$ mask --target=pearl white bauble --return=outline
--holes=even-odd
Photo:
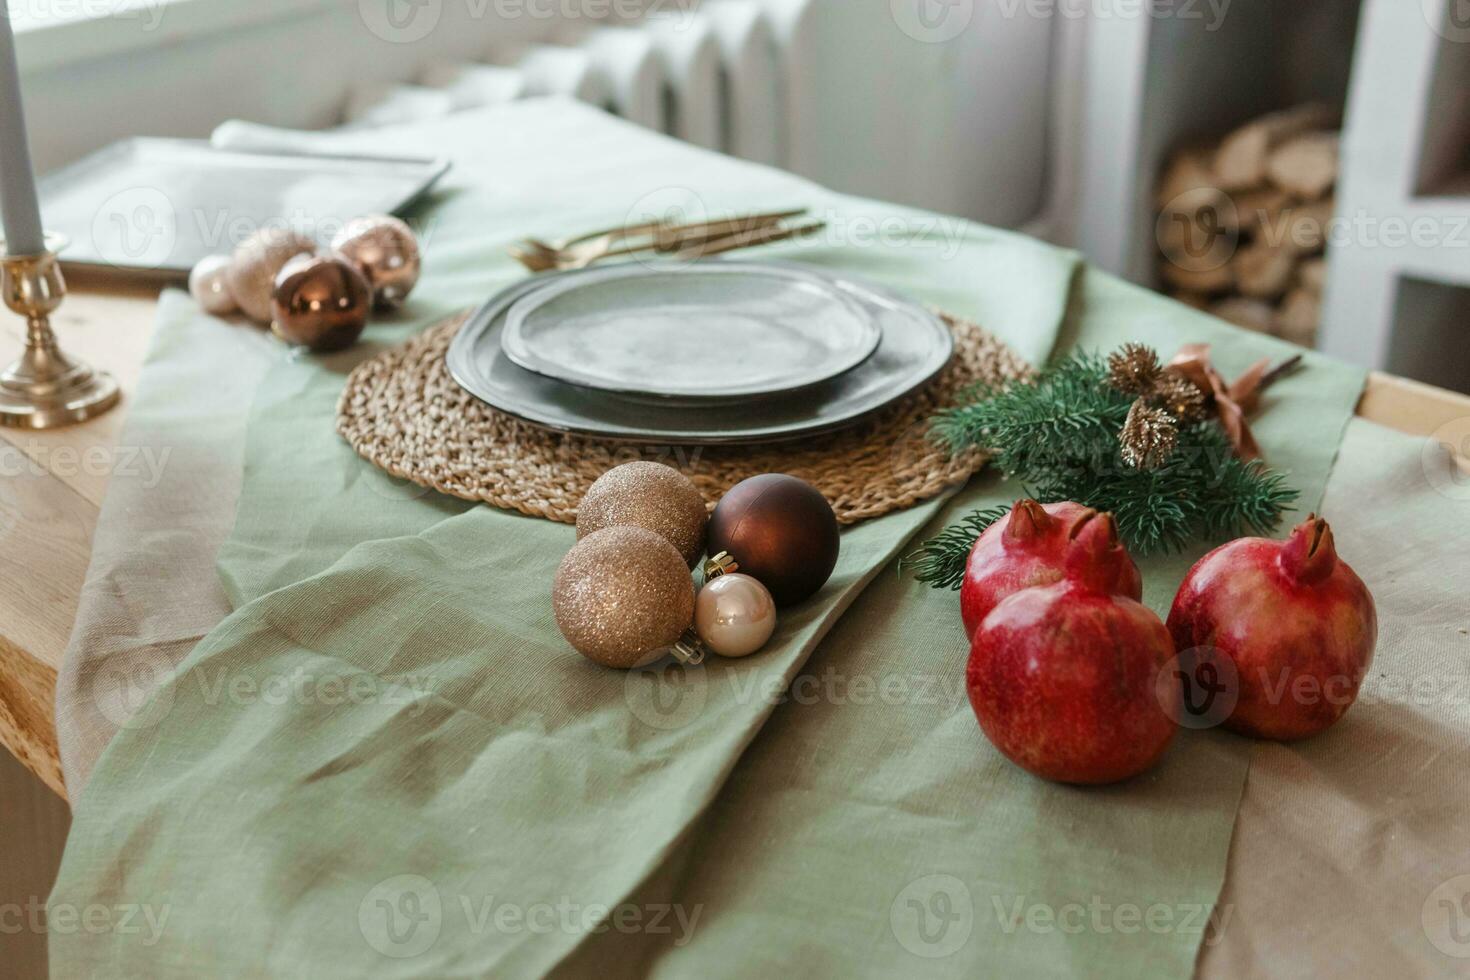
[[[239,307],[226,281],[226,275],[231,263],[231,257],[227,255],[212,255],[200,260],[189,273],[188,287],[190,294],[205,312],[218,316],[225,316],[238,311]]]
[[[764,585],[748,575],[733,573],[712,578],[699,592],[695,602],[695,627],[701,641],[713,652],[726,657],[743,657],[760,650],[774,633],[777,617],[774,599]]]

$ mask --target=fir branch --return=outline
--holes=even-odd
[[[916,579],[937,589],[959,590],[963,581],[968,555],[975,541],[989,526],[1010,512],[1010,505],[974,510],[935,537],[922,543],[919,548],[902,558],[899,563],[899,571],[913,571]]]
[[[1071,500],[1114,514],[1123,542],[1138,555],[1183,550],[1201,539],[1221,540],[1246,533],[1270,534],[1299,494],[1285,483],[1285,477],[1257,461],[1238,460],[1224,432],[1214,420],[1179,419],[1176,448],[1153,469],[1138,469],[1124,461],[1118,438],[1135,398],[1110,384],[1108,360],[1091,354],[1074,354],[1053,364],[1028,381],[974,389],[975,402],[938,414],[932,427],[936,438],[953,452],[975,447],[991,450],[997,467],[1023,481],[1029,495],[1044,503]],[[901,565],[935,588],[959,588],[973,540],[1009,508],[974,512],[906,556]]]
[[[1118,432],[1126,417],[1133,398],[1098,382],[1106,370],[1105,362],[1093,355],[1079,354],[1059,361],[1041,372],[1033,382],[976,389],[974,402],[936,415],[932,431],[935,437],[953,453],[976,447],[993,451],[995,465],[1008,474],[1042,475],[1054,469],[1069,470],[1079,465],[1095,465],[1113,455]]]

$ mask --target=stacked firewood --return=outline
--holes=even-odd
[[[1241,127],[1216,144],[1188,146],[1173,154],[1157,188],[1159,273],[1168,292],[1177,299],[1249,329],[1270,333],[1309,347],[1313,344],[1318,326],[1326,267],[1323,255],[1332,229],[1339,149],[1338,116],[1329,106],[1311,104],[1267,115]]]

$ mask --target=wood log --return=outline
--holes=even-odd
[[[1325,280],[1327,269],[1327,261],[1323,258],[1311,258],[1300,263],[1297,272],[1297,277],[1300,287],[1320,297],[1325,289]]]
[[[1262,228],[1271,229],[1280,222],[1282,213],[1292,202],[1291,196],[1276,188],[1269,187],[1256,190],[1240,192],[1232,196],[1233,207],[1224,209],[1223,213],[1231,230],[1246,236],[1253,236]]]
[[[1160,265],[1160,275],[1168,285],[1181,292],[1194,293],[1209,295],[1228,291],[1234,284],[1231,263],[1226,263],[1210,268],[1201,268],[1183,265],[1170,261],[1166,258]]]
[[[1267,164],[1267,176],[1274,185],[1307,201],[1314,201],[1322,197],[1336,184],[1339,168],[1340,134],[1333,132],[1313,132],[1298,136],[1286,142],[1270,154]]]
[[[1157,242],[1166,261],[1172,261],[1183,255],[1187,254],[1197,234],[1202,234],[1193,216],[1166,213],[1161,215],[1156,227]]]
[[[1174,196],[1169,203],[1161,207],[1161,215],[1183,215],[1193,217],[1207,211],[1223,212],[1232,209],[1230,199],[1224,192],[1212,187],[1205,186],[1191,189]]]
[[[1239,292],[1246,296],[1261,299],[1276,299],[1286,292],[1292,282],[1297,262],[1297,253],[1292,249],[1284,245],[1259,242],[1240,250],[1230,262],[1231,273]]]
[[[1279,235],[1279,244],[1295,251],[1303,257],[1321,253],[1326,247],[1333,217],[1335,212],[1335,199],[1328,198],[1324,200],[1295,205],[1286,210],[1276,231]]]
[[[1287,296],[1275,318],[1274,333],[1286,340],[1308,348],[1314,345],[1321,315],[1321,297],[1304,287],[1298,287]]]
[[[1200,188],[1215,187],[1217,182],[1210,165],[1215,151],[1211,148],[1195,146],[1179,150],[1172,157],[1158,185],[1156,195],[1156,207],[1160,210],[1168,209],[1178,196]]]
[[[1275,319],[1275,311],[1272,306],[1261,300],[1242,297],[1231,297],[1219,301],[1208,308],[1210,313],[1239,327],[1261,333],[1270,333]]]
[[[1156,238],[1162,254],[1165,280],[1179,289],[1206,294],[1226,291],[1232,283],[1225,268],[1238,244],[1238,236],[1228,228],[1227,217],[1233,218],[1235,212],[1228,197],[1216,189],[1205,187],[1188,191],[1176,197],[1172,205],[1161,214],[1156,225]]]
[[[1212,168],[1218,186],[1225,190],[1245,190],[1257,187],[1266,180],[1268,157],[1280,146],[1302,133],[1328,128],[1336,124],[1337,112],[1328,105],[1312,103],[1270,114],[1255,120],[1236,130],[1225,138],[1214,158]]]
[[[1226,195],[1212,188],[1198,188],[1177,196],[1173,205],[1162,212],[1156,225],[1157,242],[1167,258],[1184,265],[1218,264],[1229,258],[1229,252],[1234,246],[1234,222],[1237,212]],[[1217,253],[1219,258],[1211,259],[1212,253]]]

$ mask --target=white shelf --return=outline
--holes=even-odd
[[[1339,220],[1357,223],[1344,228],[1331,251],[1320,344],[1324,351],[1373,368],[1385,369],[1460,390],[1470,390],[1470,363],[1464,356],[1467,307],[1465,287],[1470,286],[1470,193],[1470,173],[1470,29],[1458,28],[1449,19],[1451,0],[1405,3],[1400,0],[1366,0],[1343,144],[1343,166],[1338,195]]]
[[[1467,347],[1460,292],[1435,290],[1470,285],[1470,25],[1450,20],[1451,6],[1465,0],[1235,0],[1217,25],[1165,15],[1178,5],[1157,4],[1153,16],[1089,22],[1082,103],[1083,147],[1080,155],[1074,243],[1098,265],[1145,285],[1155,285],[1153,188],[1168,152],[1196,137],[1217,139],[1258,114],[1312,100],[1345,107],[1342,155],[1319,347],[1350,361],[1470,391],[1470,369],[1449,353]]]

